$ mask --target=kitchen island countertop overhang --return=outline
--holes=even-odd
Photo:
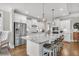
[[[64,34],[56,34],[50,35],[46,35],[46,33],[31,33],[26,36],[22,36],[21,38],[25,40],[30,40],[34,42],[39,44],[43,43],[47,41],[53,41],[57,39],[58,38]]]

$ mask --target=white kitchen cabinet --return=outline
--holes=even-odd
[[[40,55],[39,51],[40,53],[40,48],[39,50],[40,45],[33,42],[29,40],[27,40],[27,54],[30,56],[39,56]]]
[[[71,30],[70,26],[71,24],[71,20],[69,19],[65,20],[62,20],[61,22],[61,26],[60,26],[63,31],[64,37],[64,41],[66,41],[70,42],[71,40]]]
[[[16,13],[14,15],[14,22],[26,23],[27,19],[27,17],[23,15]]]
[[[47,43],[48,41],[45,42],[40,44],[39,43],[35,43],[35,42],[28,39],[27,41],[26,48],[27,46],[26,52],[27,50],[27,55],[32,56],[43,56],[43,44]]]

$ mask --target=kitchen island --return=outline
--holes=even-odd
[[[53,35],[47,35],[44,33],[32,33],[30,34],[26,35],[28,36],[21,37],[26,40],[27,44],[26,42],[27,49],[26,50],[28,55],[31,56],[43,56],[43,45],[46,43],[50,43],[50,42],[55,40],[61,36],[62,35],[57,34]]]

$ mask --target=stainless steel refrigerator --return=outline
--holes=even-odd
[[[21,38],[22,36],[26,36],[27,30],[26,31],[27,25],[24,23],[22,23],[14,22],[14,47],[27,43],[26,42],[25,40]]]

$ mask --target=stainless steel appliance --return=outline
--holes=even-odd
[[[25,36],[26,36],[26,28],[27,28],[25,23],[22,23],[14,22],[14,47],[21,45],[26,43],[27,42],[20,37]]]
[[[55,34],[59,34],[59,28],[57,27],[52,27],[52,33]]]

